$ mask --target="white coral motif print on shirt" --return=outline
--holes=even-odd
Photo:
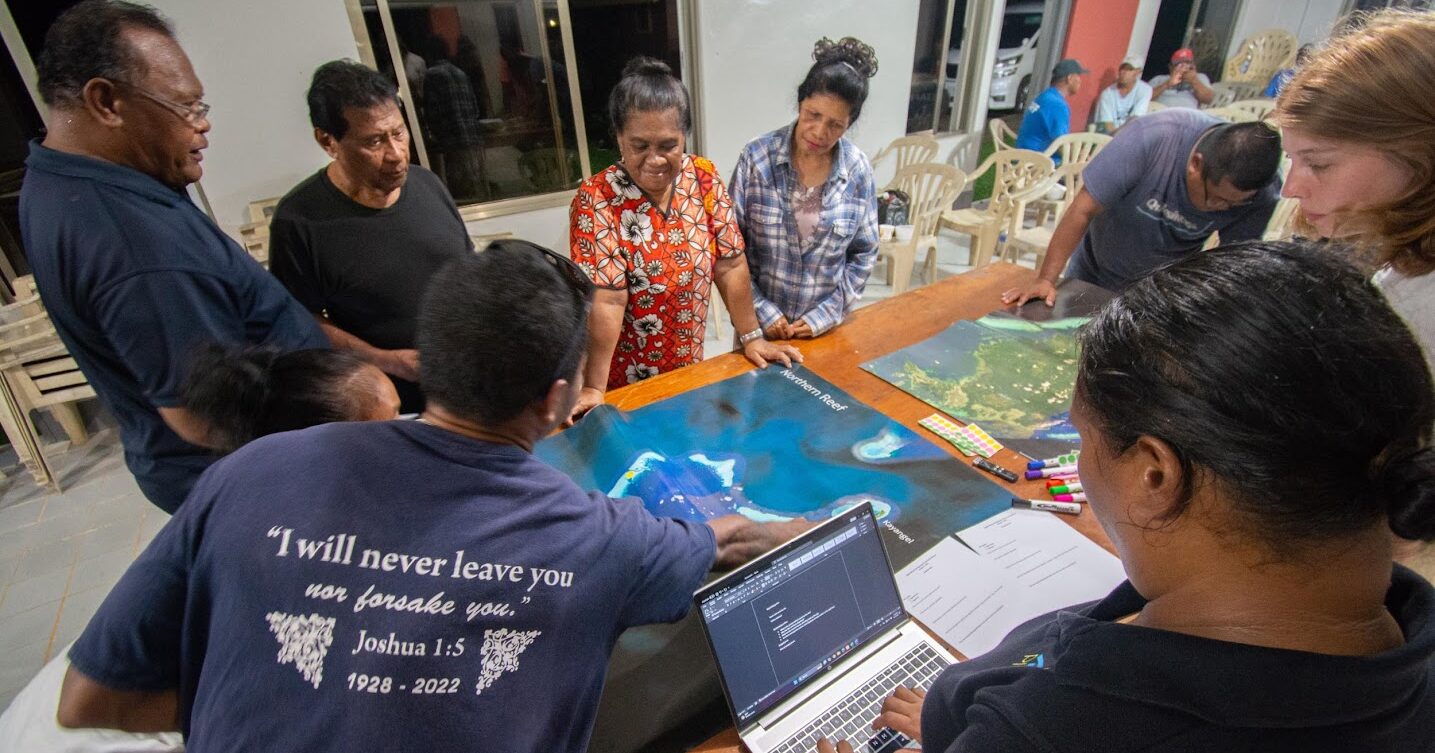
[[[484,641],[480,650],[481,662],[481,674],[477,684],[476,694],[480,694],[489,687],[503,674],[516,671],[519,665],[518,657],[540,635],[542,631],[515,631],[504,628],[496,630],[484,630]]]
[[[270,627],[281,647],[276,660],[281,664],[294,664],[302,676],[317,689],[322,681],[323,663],[328,649],[333,643],[334,618],[313,614],[306,616],[292,615],[280,612],[271,612],[265,616]]]

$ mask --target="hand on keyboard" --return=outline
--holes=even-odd
[[[882,704],[882,711],[872,725],[875,730],[885,727],[905,735],[920,744],[921,740],[920,721],[926,691],[919,687],[915,688],[900,687]]]
[[[818,739],[817,748],[818,753],[894,753],[915,745],[910,738],[900,733],[883,727],[874,737],[870,738],[862,750],[855,750],[847,740],[839,741],[834,748],[834,744],[825,738]]]

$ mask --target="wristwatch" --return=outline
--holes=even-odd
[[[740,345],[744,346],[763,337],[763,330],[759,327],[749,332],[742,334],[739,338]]]

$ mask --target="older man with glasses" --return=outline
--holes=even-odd
[[[56,329],[120,428],[127,464],[145,495],[158,506],[173,513],[214,456],[208,449],[208,427],[181,404],[179,392],[193,347],[207,341],[260,344],[296,349],[328,346],[313,317],[188,199],[184,187],[198,180],[210,125],[202,87],[169,24],[149,7],[111,0],[86,0],[60,16],[48,32],[37,68],[39,90],[51,111],[46,138],[32,145],[21,195],[21,226],[30,265]]]
[[[1118,292],[1162,266],[1198,251],[1218,231],[1222,244],[1261,238],[1279,198],[1280,182],[1277,172],[1281,156],[1280,136],[1266,123],[1228,123],[1195,110],[1173,109],[1151,114],[1128,123],[1083,171],[1084,185],[1054,229],[1041,267],[1032,281],[1005,292],[1003,302],[1021,304],[1037,297],[1054,306],[1057,280],[1062,274]]]

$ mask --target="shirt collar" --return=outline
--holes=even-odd
[[[792,145],[795,132],[796,120],[787,126],[772,133],[769,147],[773,164],[792,164]],[[853,171],[855,146],[845,137],[840,138],[835,147],[833,177],[843,181],[849,180]]]
[[[1435,652],[1435,628],[1430,619],[1435,607],[1435,589],[1421,578],[1397,564],[1385,602],[1406,635],[1406,644],[1378,655],[1357,657],[1317,656],[1304,652],[1251,646],[1162,631],[1156,640],[1150,634],[1151,628],[1115,623],[1116,619],[1140,609],[1146,602],[1128,581],[1084,613],[1062,612],[1051,628],[1056,634],[1056,655],[1049,665],[1061,684],[1180,711],[1217,724],[1236,727],[1293,728],[1332,725],[1377,717],[1395,710],[1423,691],[1429,671],[1428,661]]]
[[[60,151],[43,146],[38,138],[30,142],[30,152],[26,162],[27,169],[100,182],[131,192],[172,207],[189,201],[185,193],[166,186],[152,177],[132,168],[92,157]]]

